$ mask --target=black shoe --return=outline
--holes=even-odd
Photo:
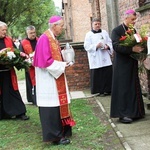
[[[131,118],[127,117],[122,117],[124,118],[119,118],[119,121],[122,123],[131,123],[133,120]]]
[[[111,95],[111,93],[104,93],[105,96],[107,96]]]
[[[30,118],[24,114],[23,115],[19,115],[15,117],[22,120],[28,120]]]
[[[105,94],[104,93],[100,93],[96,96],[103,97],[105,97]]]
[[[58,145],[66,145],[70,143],[70,140],[65,138],[62,138],[58,141],[54,141],[53,144]]]

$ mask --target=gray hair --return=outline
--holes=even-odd
[[[93,18],[92,20],[92,24],[94,22],[101,22],[101,19],[99,18]]]
[[[7,27],[7,24],[4,22],[0,21],[0,27],[5,26]]]
[[[30,25],[31,26],[26,27],[26,31],[31,30],[35,30],[36,28],[34,26]]]
[[[50,28],[51,28],[55,25],[60,24],[60,21],[62,20],[58,20],[57,22],[52,23],[48,23],[49,27]]]

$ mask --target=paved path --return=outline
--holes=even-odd
[[[103,112],[107,115],[108,119],[115,131],[118,136],[121,140],[126,150],[150,150],[150,110],[148,110],[145,106],[146,114],[146,115],[144,119],[138,120],[130,124],[124,124],[119,122],[118,119],[111,119],[109,118],[110,106],[110,96],[106,96],[108,97],[97,97],[95,98],[97,102],[101,108]],[[147,100],[145,98],[144,102],[147,103],[147,101],[150,103],[150,100]]]
[[[146,114],[145,118],[134,122],[130,124],[123,124],[118,121],[118,119],[111,119],[109,118],[110,106],[110,96],[102,97],[95,96],[95,99],[98,104],[100,108],[104,113],[107,117],[112,127],[120,139],[126,150],[150,150],[150,110],[147,109],[146,104],[149,103],[150,103],[150,100],[144,99],[145,105]],[[70,92],[70,95],[72,99],[83,98],[94,96],[89,93],[89,91],[73,91],[75,92]],[[22,96],[23,100],[25,104],[29,104],[28,103],[26,99],[26,94],[25,81],[23,80],[24,81],[19,81],[19,86],[20,92]]]

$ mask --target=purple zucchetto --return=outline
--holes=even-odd
[[[126,15],[131,14],[135,14],[136,12],[134,10],[130,9],[125,12]]]
[[[49,23],[54,23],[62,19],[60,16],[53,16],[49,19]]]

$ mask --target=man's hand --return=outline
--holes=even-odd
[[[108,45],[106,44],[105,43],[104,50],[106,50],[110,49]]]
[[[144,50],[144,48],[138,45],[135,45],[132,49],[133,52],[140,53]]]
[[[104,49],[104,44],[100,42],[100,43],[97,44],[96,49],[100,48],[103,49]]]

